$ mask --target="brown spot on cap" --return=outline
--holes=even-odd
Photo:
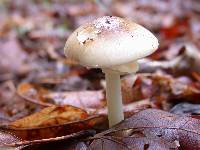
[[[158,41],[156,37],[149,31],[143,27],[127,19],[113,16],[104,16],[93,21],[85,24],[81,26],[73,32],[68,39],[65,45],[65,55],[81,64],[85,66],[92,67],[100,67],[121,66],[122,64],[126,64],[132,62],[141,58],[147,56],[152,53],[157,49],[158,45]]]
[[[134,29],[132,28],[138,26],[132,22],[131,22],[128,20],[117,17],[111,16],[105,16],[101,18],[99,18],[90,23],[85,24],[78,32],[77,34],[77,38],[80,42],[82,44],[87,44],[87,42],[92,41],[87,39],[92,39],[93,41],[98,38],[103,38],[108,35],[112,35],[115,33],[128,33]]]

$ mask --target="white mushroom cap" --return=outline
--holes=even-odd
[[[88,67],[101,68],[110,68],[114,66],[120,66],[124,64],[128,64],[146,56],[147,56],[154,52],[158,47],[158,41],[156,37],[148,30],[141,26],[129,20],[122,18],[111,16],[104,16],[93,21],[89,23],[84,24],[74,31],[68,39],[65,45],[64,52],[65,50],[65,55],[73,60],[77,61],[78,63]]]

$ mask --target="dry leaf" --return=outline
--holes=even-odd
[[[36,113],[18,120],[11,123],[10,124],[9,126],[15,128],[21,128],[21,129],[25,128],[29,128],[44,127],[57,125],[80,120],[81,120],[86,118],[90,116],[83,110],[68,105],[66,106],[52,106],[45,108],[39,112]]]
[[[104,94],[102,90],[98,90],[100,91],[86,91],[68,92],[53,92],[45,94],[43,94],[43,98],[53,102],[58,105],[71,105],[77,107],[86,109],[89,108],[101,108],[105,106]]]
[[[178,149],[196,150],[200,148],[200,121],[189,117],[183,117],[159,110],[153,109],[148,109],[143,111],[142,111],[123,121],[117,125],[112,128],[108,130],[98,134],[93,137],[94,140],[90,146],[91,149],[96,149],[96,150],[104,148],[105,149],[113,149],[111,148],[120,149],[153,149],[151,150],[158,149]]]
[[[44,106],[50,106],[54,104],[59,105],[71,105],[77,107],[86,109],[89,108],[100,108],[105,106],[105,98],[104,94],[102,90],[94,91],[86,91],[66,92],[53,92],[39,85],[28,83],[23,83],[18,86],[17,91],[18,95],[19,95],[26,100],[30,101],[30,102],[38,104]]]
[[[81,109],[72,106],[66,105],[68,106],[55,106],[55,105],[43,109],[41,111],[26,117],[20,119],[3,126],[0,127],[3,130],[12,133],[18,137],[24,140],[35,140],[52,138],[54,137],[66,135],[80,131],[88,129],[90,129],[98,124],[105,123],[105,116],[101,115],[90,115],[85,111]]]

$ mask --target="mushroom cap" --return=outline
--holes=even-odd
[[[111,68],[109,67],[125,64],[132,62],[149,55],[155,51],[158,47],[158,41],[156,37],[148,30],[141,26],[131,21],[126,19],[113,16],[104,16],[93,21],[85,24],[81,26],[72,33],[69,37],[65,45],[64,51],[66,56],[82,65],[89,67],[100,68]]]

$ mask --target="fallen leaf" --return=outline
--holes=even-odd
[[[89,117],[89,116],[86,111],[68,105],[66,106],[54,106],[56,105],[45,108],[39,112],[15,121],[9,124],[10,127],[17,128],[28,128],[43,127],[52,126],[60,124],[65,124],[63,123],[71,122],[84,119]]]
[[[191,72],[194,72],[199,73],[200,71],[200,55],[198,47],[195,44],[191,43],[185,43],[179,48],[174,50],[179,51],[180,54],[175,57],[171,60],[157,61],[144,58],[146,59],[143,59],[139,60],[140,70],[138,71],[144,73],[144,72],[148,73],[152,73],[156,71],[157,70],[163,70],[166,72],[176,75],[186,75],[191,76]]]
[[[64,141],[65,141],[66,144],[70,144],[69,140],[71,140],[81,138],[85,138],[85,137],[94,135],[95,131],[91,130],[84,130],[86,131],[82,131],[68,135],[59,137],[51,138],[47,139],[33,140],[24,140],[20,139],[19,141],[19,138],[15,136],[10,133],[3,133],[3,135],[0,135],[0,140],[4,140],[2,141],[0,141],[0,148],[3,150],[20,150],[26,147],[27,148],[29,149],[34,148],[35,145],[44,146],[44,144],[52,142],[51,143],[59,142]]]
[[[76,107],[87,109],[88,108],[101,108],[105,106],[104,94],[102,90],[98,90],[100,91],[86,91],[68,92],[53,92],[45,94],[44,93],[42,97],[45,99],[49,99],[47,100],[52,101],[56,104],[59,105],[72,105]]]
[[[136,98],[137,100],[137,93],[134,93],[132,89],[133,87],[133,85],[135,81],[137,78],[137,76],[135,75],[131,75],[124,77],[121,81],[121,88],[122,94],[123,104],[126,104],[131,103],[135,101]]]
[[[96,136],[96,140],[90,144],[89,149],[94,150],[98,150],[105,149],[105,150],[109,149],[122,150],[120,149],[127,150],[135,149],[140,150],[161,150],[178,149],[175,145],[175,144],[165,141],[161,138],[154,136],[143,135],[142,132],[140,134],[138,130],[138,133],[133,133],[134,135],[129,136],[131,137],[126,137],[104,136],[100,137]]]
[[[17,88],[17,94],[21,97],[30,102],[41,105],[42,106],[51,106],[52,104],[45,102],[41,95],[43,94],[41,93],[47,93],[48,91],[47,89],[40,87],[33,85],[35,84],[27,83],[24,83],[20,84]]]
[[[18,137],[24,140],[35,140],[51,138],[59,136],[67,135],[73,133],[84,130],[89,129],[96,126],[97,124],[106,123],[105,119],[107,118],[103,115],[96,115],[94,114],[90,115],[85,111],[79,108],[67,105],[68,106],[56,106],[55,105],[45,108],[39,112],[33,114],[20,119],[3,126],[0,127],[0,129],[12,133]]]
[[[192,104],[184,102],[183,103],[179,103],[173,107],[170,111],[172,113],[180,115],[200,115],[200,104]]]
[[[178,102],[185,102],[198,103],[198,99],[200,96],[200,92],[199,88],[195,86],[194,82],[190,81],[184,81],[188,79],[186,78],[182,79],[178,78],[173,78],[171,75],[162,73],[161,74],[157,73],[153,73],[155,74],[139,74],[136,81],[135,82],[132,89],[132,93],[134,93],[134,97],[135,101],[143,99],[150,98],[155,107],[164,109],[169,110],[171,106],[169,105],[171,104],[175,104]]]
[[[123,121],[117,125],[110,129],[101,133],[95,135],[92,139],[94,140],[90,146],[91,149],[102,149],[100,148],[109,149],[113,148],[118,149],[179,149],[196,150],[200,148],[200,121],[189,117],[183,117],[166,112],[160,110],[152,109],[148,109],[143,111],[142,111]]]
[[[138,112],[142,110],[144,110],[148,108],[152,108],[152,103],[151,105],[150,99],[143,99],[145,100],[141,100],[127,104],[123,105],[123,110],[125,117],[126,118],[127,118]],[[105,108],[101,108],[96,110],[96,109],[94,110],[90,109],[91,112],[102,115],[103,113],[103,115],[107,115],[107,107]]]
[[[30,101],[30,102],[38,104],[44,106],[50,106],[54,104],[59,105],[71,105],[77,107],[86,109],[89,108],[100,108],[105,106],[105,96],[102,90],[94,91],[80,91],[72,92],[74,91],[59,92],[55,92],[48,90],[48,89],[36,84],[27,83],[23,83],[18,86],[17,91],[18,95],[19,95],[26,100]]]
[[[8,80],[10,81],[6,81],[0,84],[0,107],[1,105],[0,114],[0,122],[3,124],[7,122],[10,122],[31,114],[35,112],[40,110],[41,108],[31,104],[31,103],[23,101],[16,93],[15,84],[12,80]]]

